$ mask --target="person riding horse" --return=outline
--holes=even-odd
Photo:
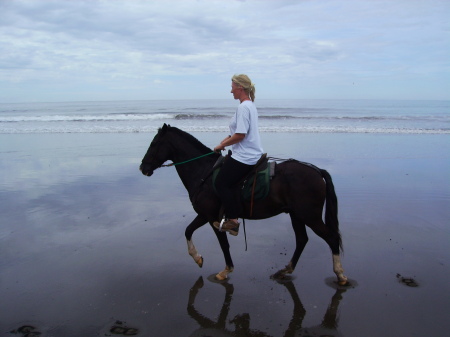
[[[231,91],[235,100],[239,100],[240,103],[229,124],[230,135],[221,141],[221,143],[214,148],[214,151],[219,152],[225,149],[225,147],[231,146],[231,153],[225,161],[216,179],[215,186],[221,201],[223,205],[225,217],[221,222],[216,221],[212,224],[220,231],[226,231],[235,236],[238,234],[239,226],[238,217],[242,211],[236,188],[237,183],[243,179],[257,162],[263,154],[258,126],[258,114],[257,109],[254,103],[255,97],[255,86],[247,75],[241,74],[232,76]]]

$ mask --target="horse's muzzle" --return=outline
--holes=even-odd
[[[153,170],[150,166],[150,165],[142,163],[139,168],[143,175],[147,176],[151,176],[153,174]]]

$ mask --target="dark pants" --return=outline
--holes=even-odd
[[[223,204],[226,218],[231,219],[237,219],[241,213],[242,209],[240,201],[240,186],[237,185],[249,172],[253,166],[244,164],[228,156],[218,174],[215,183],[216,189]]]

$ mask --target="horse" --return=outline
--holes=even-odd
[[[296,240],[296,248],[288,264],[270,277],[277,279],[282,279],[293,273],[302,252],[308,240],[306,225],[310,228],[329,245],[332,253],[333,270],[340,285],[346,285],[348,281],[343,269],[340,258],[340,254],[342,250],[342,242],[339,229],[337,199],[331,176],[327,171],[310,164],[291,159],[278,163],[275,167],[275,174],[271,180],[269,194],[263,199],[255,201],[253,205],[243,200],[243,209],[240,218],[256,220],[269,218],[282,213],[289,213]],[[213,151],[187,132],[172,126],[164,124],[157,132],[141,162],[140,169],[143,175],[150,176],[168,160],[172,161],[181,180],[189,195],[190,200],[197,215],[193,221],[186,227],[185,234],[189,254],[199,267],[203,267],[203,258],[198,252],[192,240],[193,232],[207,223],[211,225],[218,240],[225,259],[225,269],[221,271],[215,276],[217,280],[225,280],[234,269],[234,265],[229,250],[229,243],[225,232],[220,231],[213,226],[213,221],[220,221],[219,216],[222,206],[219,198],[214,190],[211,174],[212,169],[217,160],[221,155]],[[321,217],[325,206],[325,223]]]

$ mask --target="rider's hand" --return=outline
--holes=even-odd
[[[224,150],[225,150],[225,147],[221,145],[219,145],[214,148],[214,152],[219,153]]]

